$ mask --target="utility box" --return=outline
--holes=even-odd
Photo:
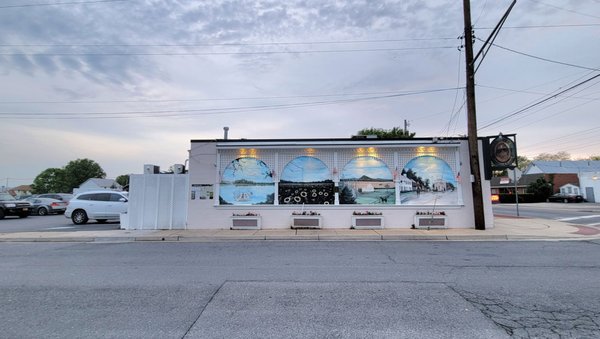
[[[145,164],[144,167],[144,174],[159,174],[160,172],[160,167],[155,165],[149,164]]]
[[[173,166],[173,170],[174,174],[184,174],[185,172],[185,166],[182,164],[174,164]]]

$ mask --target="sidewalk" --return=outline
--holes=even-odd
[[[495,217],[495,227],[487,230],[463,229],[429,230],[402,229],[364,230],[341,229],[302,230],[286,229],[246,230],[117,230],[97,231],[0,233],[0,242],[121,242],[144,241],[167,241],[194,242],[264,240],[270,241],[279,240],[344,241],[392,241],[415,240],[456,241],[491,241],[524,240],[600,240],[600,227],[582,226],[554,220],[527,218],[505,217]]]

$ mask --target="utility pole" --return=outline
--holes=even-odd
[[[473,46],[473,40],[470,5],[470,0],[463,0],[464,20],[464,28],[466,71],[466,88],[467,110],[469,155],[472,179],[472,188],[475,228],[478,230],[485,230],[485,219],[483,201],[483,197],[479,156],[476,115],[475,88],[475,77]]]

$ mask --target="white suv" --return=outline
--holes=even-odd
[[[105,191],[90,191],[77,194],[69,203],[65,213],[66,217],[71,219],[74,224],[85,224],[89,219],[93,219],[102,224],[108,220],[119,219],[121,213],[127,212],[128,201],[127,192]]]

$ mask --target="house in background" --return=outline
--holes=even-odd
[[[73,194],[76,194],[88,191],[101,190],[107,190],[122,191],[124,188],[113,179],[90,178],[79,186],[80,187],[73,190]]]
[[[577,188],[580,194],[589,202],[596,202],[596,197],[600,192],[600,161],[578,160],[580,161],[534,161],[528,166],[524,172],[525,175],[536,175],[544,177],[544,179],[553,184],[554,189],[554,193],[557,193],[577,194],[575,188]],[[572,193],[568,193],[570,189]]]
[[[8,189],[8,193],[17,198],[25,196],[30,196],[32,193],[32,187],[29,185],[21,185],[10,189]]]

